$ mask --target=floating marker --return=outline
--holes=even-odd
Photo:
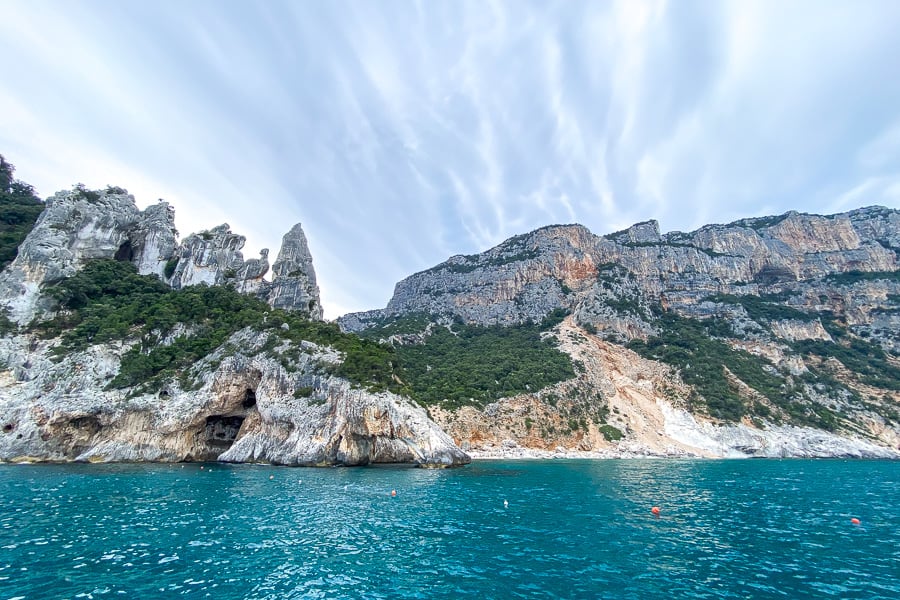
[[[274,479],[274,476],[272,475],[270,475],[269,479],[272,480]]]
[[[659,517],[660,513],[660,508],[657,506],[655,506],[651,508],[652,515],[653,514]]]
[[[396,490],[392,490],[390,495],[392,496],[390,497],[396,497],[397,493]]]
[[[851,523],[855,525],[860,525],[860,523],[861,523],[859,519],[854,517],[855,518],[851,518]]]

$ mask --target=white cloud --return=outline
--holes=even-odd
[[[889,1],[706,3],[625,0],[617,3],[429,2],[390,4],[268,2],[260,4],[197,2],[168,6],[129,0],[102,5],[35,1],[16,4],[0,22],[0,48],[7,68],[0,96],[0,150],[43,195],[76,183],[123,185],[147,205],[161,196],[174,203],[181,233],[227,221],[248,239],[247,256],[266,245],[275,253],[284,231],[300,220],[309,238],[328,316],[385,305],[397,279],[458,253],[481,251],[511,235],[554,222],[581,222],[600,233],[653,217],[670,230],[768,212],[838,210],[879,202],[899,206],[896,165],[900,152],[900,86],[894,59],[900,52],[900,5]]]
[[[877,170],[886,167],[893,167],[900,163],[900,121],[886,128],[860,150],[857,157],[860,165],[864,168]]]

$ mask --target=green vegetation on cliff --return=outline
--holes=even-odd
[[[569,357],[560,352],[551,339],[541,339],[537,326],[483,327],[456,325],[451,328],[437,327],[424,344],[399,346],[396,350],[414,398],[426,404],[439,404],[450,409],[469,404],[481,406],[500,398],[537,390],[575,376]]]
[[[513,326],[473,326],[455,323],[451,326],[434,325],[430,335],[425,336],[424,343],[399,345],[394,349],[412,398],[424,404],[435,404],[447,408],[456,408],[466,405],[483,406],[500,398],[528,392],[534,392],[575,375],[570,358],[558,350],[554,338],[541,334],[559,323],[565,315],[565,311],[554,311],[542,323]],[[410,315],[381,323],[375,330],[366,331],[367,336],[376,332],[393,334],[423,332],[430,319],[423,315]]]
[[[9,163],[0,154],[0,269],[5,268],[17,255],[18,247],[32,229],[44,206],[30,185],[14,179],[14,166]]]
[[[826,313],[821,313],[823,324],[835,341],[801,340],[789,344],[793,351],[807,358],[808,370],[797,376],[781,372],[766,358],[737,349],[720,337],[728,337],[728,332],[718,320],[700,321],[665,312],[656,323],[660,333],[646,341],[634,340],[627,345],[643,357],[663,362],[677,369],[683,381],[693,386],[697,394],[691,395],[689,410],[701,409],[714,417],[727,421],[736,421],[745,416],[833,430],[848,416],[811,399],[812,395],[825,396],[827,402],[847,402],[857,406],[866,404],[855,387],[859,383],[884,390],[900,391],[900,369],[879,345],[855,336]],[[745,303],[747,297],[722,297],[716,300],[744,305],[754,319],[803,318],[784,311],[787,307],[771,305],[764,299]],[[868,402],[867,408],[893,421],[898,413],[888,404]],[[847,368],[842,374],[835,365]]]
[[[825,407],[805,400],[802,390],[791,381],[780,374],[767,359],[734,348],[725,341],[711,337],[721,329],[716,321],[704,322],[667,312],[661,315],[657,324],[660,334],[645,341],[634,340],[627,345],[643,357],[661,361],[676,368],[684,382],[693,386],[697,393],[691,400],[693,409],[702,408],[712,416],[727,421],[738,421],[745,415],[766,417],[779,421],[782,417],[798,425],[809,425],[826,429],[834,429],[836,417]],[[763,399],[783,415],[776,414],[760,399]]]
[[[777,295],[759,296],[750,294],[738,296],[727,294],[719,294],[705,298],[709,301],[743,306],[749,317],[757,322],[777,320],[796,320],[806,322],[816,321],[818,314],[806,312],[780,303],[787,299],[788,295]]]
[[[822,359],[834,358],[855,375],[860,382],[866,385],[894,391],[900,390],[900,367],[891,361],[881,346],[850,334],[848,330],[833,319],[827,319],[822,321],[835,342],[820,340],[801,340],[793,343],[793,349],[799,353],[816,356]]]
[[[569,357],[556,349],[553,339],[542,339],[542,332],[558,323],[565,313],[553,313],[542,323],[511,327],[478,327],[456,324],[449,328],[438,326],[423,344],[392,347],[371,339],[341,332],[336,324],[309,320],[298,313],[275,310],[257,298],[237,293],[231,287],[198,285],[174,291],[156,277],[139,275],[132,263],[96,259],[75,275],[47,290],[61,308],[53,318],[30,326],[45,337],[61,337],[58,354],[85,349],[92,344],[135,341],[123,354],[118,375],[108,383],[111,389],[157,384],[169,378],[186,375],[191,366],[224,344],[232,334],[248,326],[270,335],[265,351],[276,356],[275,346],[282,340],[295,343],[282,358],[291,358],[302,340],[335,348],[346,357],[333,373],[372,389],[406,393],[425,404],[439,404],[450,407],[470,404],[483,405],[498,398],[539,389],[575,375]],[[423,330],[429,319],[420,315],[378,328],[381,333]]]
[[[375,390],[399,388],[393,377],[395,359],[391,348],[351,334],[343,334],[335,324],[308,320],[300,314],[273,309],[259,299],[238,293],[229,287],[200,285],[173,290],[154,276],[140,276],[132,264],[108,260],[90,262],[81,272],[51,288],[50,293],[59,303],[61,310],[53,319],[31,325],[47,337],[62,336],[59,353],[83,349],[92,344],[131,340],[139,341],[123,354],[119,374],[108,384],[114,389],[157,381],[180,374],[224,343],[235,332],[246,327],[270,332],[270,336],[298,343],[303,340],[333,347],[345,354],[345,361],[335,370],[337,374]]]
[[[887,281],[900,281],[900,271],[850,271],[842,273],[837,273],[829,275],[824,278],[825,282],[841,285],[852,285],[859,282],[880,280]]]

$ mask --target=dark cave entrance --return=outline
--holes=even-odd
[[[249,426],[258,418],[256,388],[259,376],[243,384],[243,389],[229,390],[228,396],[220,399],[218,414],[208,415],[195,431],[194,447],[184,460],[191,461],[215,461],[232,447],[242,435],[242,429],[245,425]]]
[[[212,415],[206,418],[205,431],[205,436],[207,444],[212,448],[224,452],[232,446],[244,421],[245,416],[232,416]]]
[[[121,262],[132,262],[134,258],[134,250],[130,240],[126,240],[126,241],[122,243],[116,252],[114,256],[114,260]]]

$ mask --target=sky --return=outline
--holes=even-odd
[[[181,236],[226,222],[246,238],[245,259],[268,247],[273,261],[283,234],[300,221],[308,237],[327,318],[385,306],[397,281],[455,255],[482,252],[511,236],[553,223],[581,223],[599,235],[655,218],[665,232],[794,210],[826,214],[876,204],[900,209],[900,2],[893,0],[599,1],[320,1],[154,0],[0,0],[0,151],[42,198],[80,182],[94,189],[116,184],[129,190],[142,208],[162,198],[173,204]]]

